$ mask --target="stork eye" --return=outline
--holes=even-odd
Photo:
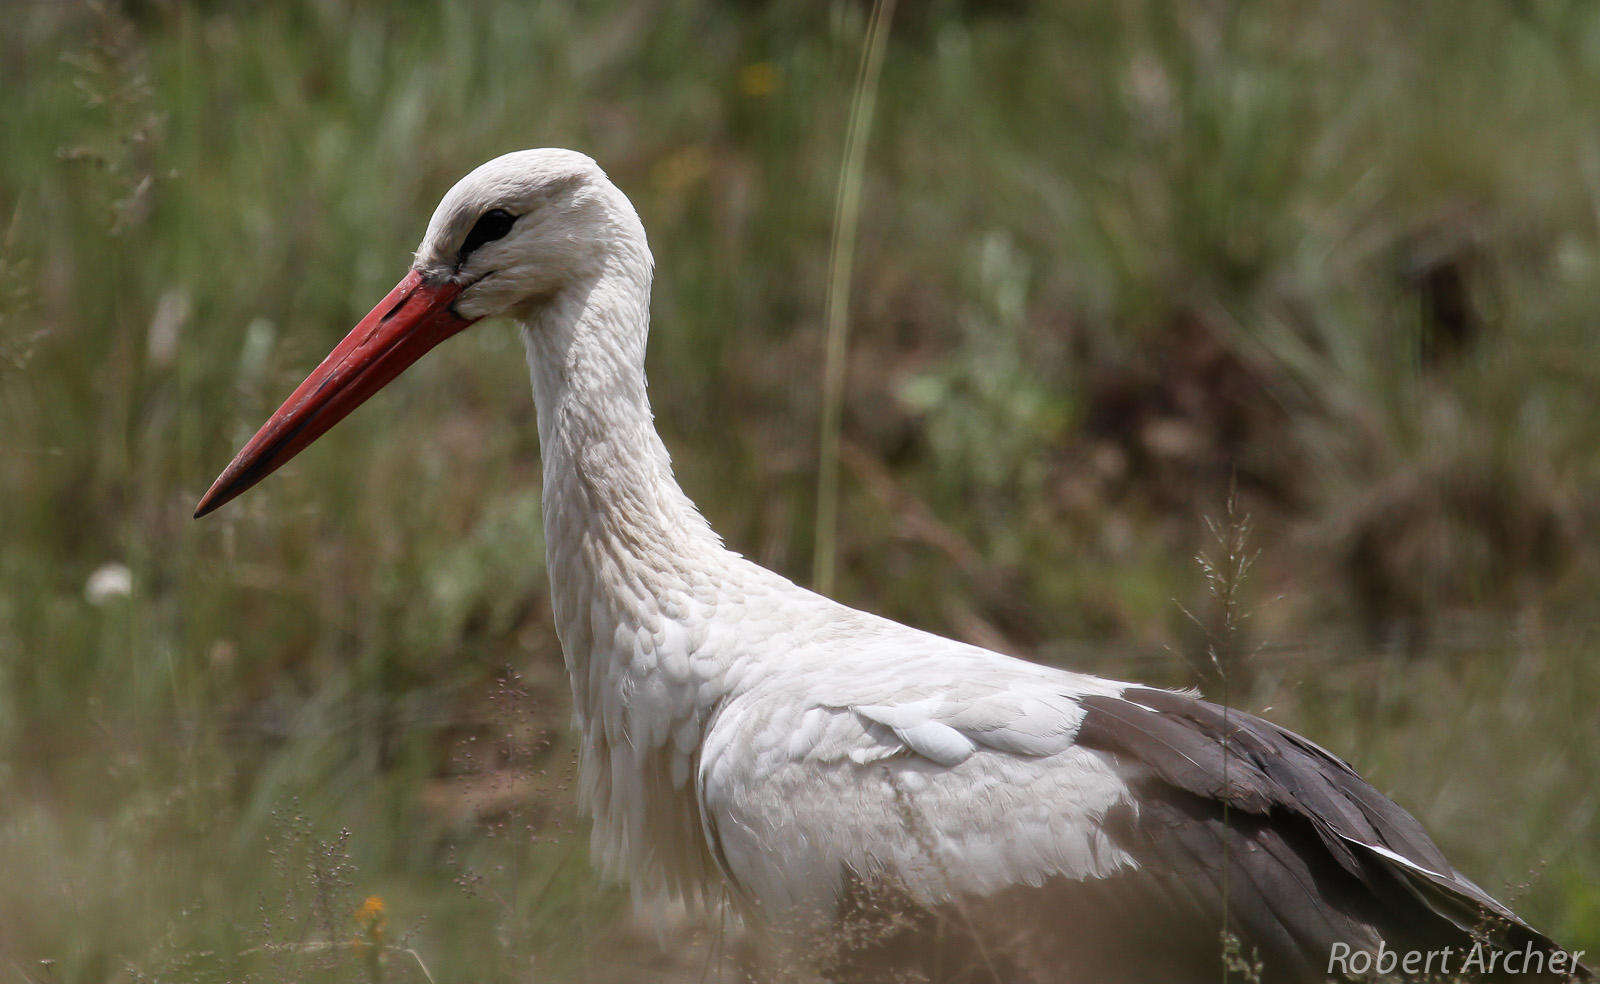
[[[517,218],[502,208],[494,208],[482,214],[468,234],[458,253],[458,266],[466,260],[472,252],[484,244],[498,240],[509,233]]]

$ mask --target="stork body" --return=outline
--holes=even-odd
[[[1319,747],[1262,720],[1193,698],[1032,664],[864,614],[807,591],[727,550],[676,483],[646,399],[644,364],[652,259],[634,209],[588,157],[564,151],[529,151],[493,160],[462,180],[438,206],[408,278],[340,345],[230,465],[199,507],[203,514],[260,480],[441,339],[484,317],[506,313],[522,322],[544,459],[543,509],[553,607],[582,737],[582,781],[599,858],[634,883],[694,897],[727,897],[758,924],[825,933],[842,918],[891,906],[908,917],[833,955],[841,979],[917,971],[934,980],[1176,984],[1220,979],[1224,930],[1264,965],[1263,981],[1323,981],[1336,943],[1350,951],[1466,945],[1481,925],[1497,946],[1560,951],[1449,865],[1415,820]]]

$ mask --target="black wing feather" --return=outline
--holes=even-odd
[[[1312,742],[1254,716],[1180,693],[1131,687],[1119,697],[1091,696],[1080,700],[1087,713],[1076,740],[1149,775],[1136,783],[1137,814],[1113,829],[1120,843],[1158,878],[1202,884],[1239,933],[1293,972],[1283,979],[1321,979],[1312,964],[1326,958],[1331,944],[1425,948],[1464,944],[1479,936],[1500,947],[1520,949],[1527,944],[1551,954],[1559,947],[1453,868],[1416,819],[1359,777],[1350,765]],[[1576,979],[1593,979],[1585,969]]]

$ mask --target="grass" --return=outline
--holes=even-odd
[[[644,966],[697,980],[711,950],[665,952],[623,929],[629,903],[590,871],[573,799],[565,683],[546,608],[532,409],[513,332],[491,324],[455,340],[265,485],[202,524],[187,518],[205,484],[311,364],[400,276],[435,199],[469,166],[511,148],[566,144],[593,153],[641,208],[658,262],[651,395],[684,484],[735,548],[801,580],[812,570],[829,240],[867,10],[861,5],[415,3],[239,6],[19,4],[0,37],[0,436],[0,871],[0,974],[33,981],[371,979],[362,904],[383,898],[390,979],[601,980]],[[1024,655],[1157,683],[1184,683],[1205,641],[1182,613],[1206,597],[1194,557],[1235,478],[1256,546],[1243,687],[1229,696],[1340,751],[1422,818],[1466,871],[1568,942],[1600,953],[1600,764],[1592,750],[1600,426],[1592,409],[1600,326],[1600,15],[1581,2],[1170,5],[1132,1],[983,9],[954,2],[901,7],[886,49],[862,183],[841,422],[835,594],[847,602]],[[129,591],[90,601],[85,584],[108,564],[126,567]]]
[[[823,595],[831,594],[835,576],[839,473],[839,447],[848,333],[848,308],[866,153],[880,78],[895,8],[895,0],[876,0],[870,17],[856,85],[846,146],[841,167],[833,236],[830,252],[826,303],[821,420],[817,469],[816,531],[813,540],[812,588]]]

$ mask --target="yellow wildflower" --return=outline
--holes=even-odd
[[[369,895],[355,912],[355,920],[365,941],[377,945],[381,945],[387,924],[386,906],[382,898],[376,895]]]

